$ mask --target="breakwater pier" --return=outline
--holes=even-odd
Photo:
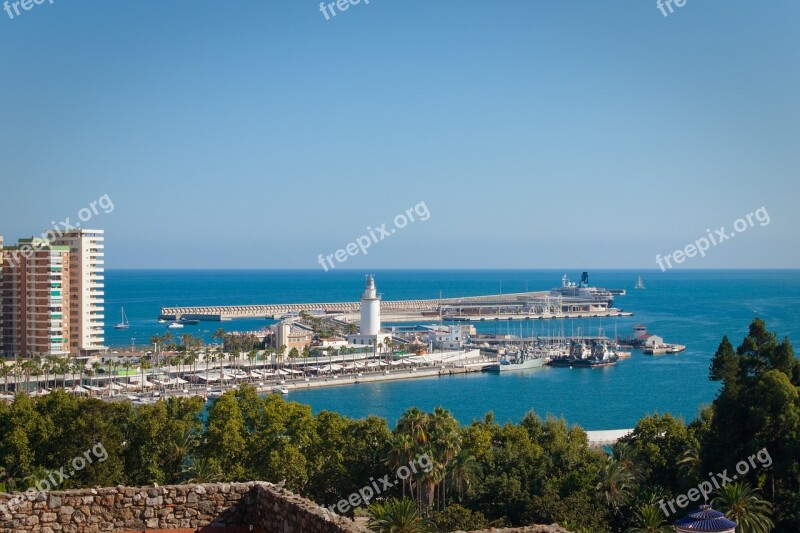
[[[379,305],[384,319],[394,321],[414,321],[447,319],[469,321],[504,319],[540,319],[632,316],[632,314],[591,299],[576,297],[554,296],[548,291],[529,292],[450,298],[406,300],[382,300]],[[360,310],[361,302],[295,303],[255,305],[163,307],[159,318],[166,320],[182,320],[223,321],[235,319],[279,319],[303,312],[320,315],[356,316]]]

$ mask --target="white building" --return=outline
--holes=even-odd
[[[348,342],[352,345],[369,346],[373,346],[377,343],[382,345],[386,338],[390,338],[391,334],[385,333],[381,333],[381,316],[380,305],[381,297],[378,295],[373,275],[368,275],[366,281],[366,286],[361,298],[361,307],[360,311],[361,317],[358,334],[348,335]]]
[[[347,340],[339,337],[320,338],[320,347],[325,348],[338,348],[345,347],[349,344]]]
[[[89,229],[69,230],[62,236],[53,240],[54,245],[69,247],[70,275],[70,288],[69,301],[71,314],[69,338],[70,351],[72,355],[91,356],[105,349],[104,340],[104,231]]]
[[[428,334],[428,342],[433,344],[434,348],[448,350],[458,350],[462,349],[467,341],[471,331],[475,328],[471,326],[465,327],[461,325],[453,325],[451,326],[434,327]]]
[[[649,347],[655,347],[664,345],[664,341],[662,337],[655,335],[647,334],[638,338],[644,342],[644,346]]]

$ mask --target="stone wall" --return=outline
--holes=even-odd
[[[124,487],[62,491],[24,495],[0,494],[0,532],[83,533],[122,531],[167,530],[186,529],[190,530],[242,525],[271,533],[298,531],[313,533],[359,533],[367,531],[348,519],[334,515],[305,499],[275,485],[259,482],[237,484],[214,484],[135,488]],[[21,500],[17,505],[8,505],[15,496]]]

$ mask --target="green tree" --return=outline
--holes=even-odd
[[[449,532],[452,531],[477,531],[489,528],[489,522],[480,512],[476,512],[457,504],[451,504],[441,511],[432,516],[432,521],[439,531]]]
[[[225,481],[242,481],[246,470],[245,466],[248,462],[247,435],[243,416],[232,392],[228,391],[218,398],[208,410],[208,416],[203,455],[208,458],[217,461],[225,477]]]
[[[772,505],[760,497],[759,493],[744,482],[736,482],[721,486],[713,500],[713,506],[738,524],[737,533],[769,533],[774,526],[771,519]]]

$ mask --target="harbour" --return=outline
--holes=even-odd
[[[415,405],[429,410],[439,405],[451,410],[463,424],[491,412],[500,421],[519,421],[528,410],[558,416],[589,429],[633,427],[641,417],[654,412],[669,412],[689,420],[715,396],[718,385],[706,379],[710,358],[725,333],[734,340],[757,312],[793,339],[800,336],[800,325],[788,310],[800,302],[800,277],[796,271],[671,272],[669,276],[649,274],[646,291],[631,290],[640,272],[597,270],[591,274],[606,286],[627,287],[627,293],[618,303],[636,313],[634,317],[518,321],[494,320],[472,322],[478,338],[494,337],[500,345],[502,337],[559,337],[559,326],[563,321],[566,335],[577,335],[579,327],[587,338],[594,337],[600,325],[611,339],[615,324],[623,340],[636,324],[644,324],[670,342],[677,341],[688,346],[680,355],[643,356],[641,350],[624,348],[633,355],[611,368],[544,368],[531,371],[502,373],[474,372],[452,376],[364,383],[349,387],[336,386],[291,390],[288,399],[311,405],[315,412],[330,409],[355,418],[373,414],[395,421],[405,408]],[[347,301],[364,284],[362,271],[313,272],[309,271],[209,271],[152,272],[109,271],[107,277],[109,310],[124,306],[131,324],[130,329],[106,333],[113,350],[129,351],[133,337],[137,353],[146,350],[149,337],[165,333],[165,326],[155,320],[164,302],[226,303]],[[377,270],[381,290],[401,300],[437,299],[438,294],[498,294],[499,279],[505,292],[524,293],[526,287],[551,287],[564,273],[556,270],[417,271]],[[215,342],[211,336],[217,327],[255,331],[272,322],[264,319],[242,319],[222,323],[206,322],[184,328],[210,346]],[[397,331],[416,328],[408,322],[397,323]],[[721,328],[715,317],[725,313],[728,318]],[[605,399],[599,404],[588,398]]]

